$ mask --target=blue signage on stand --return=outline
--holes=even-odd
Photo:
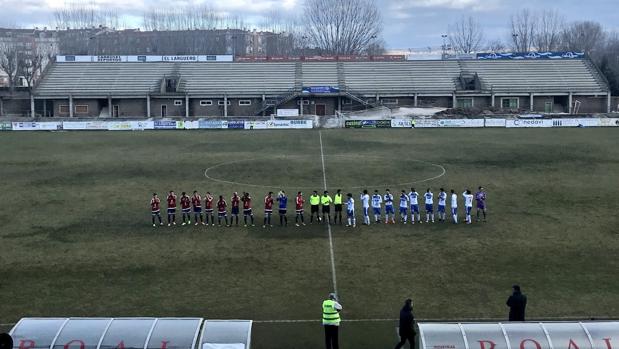
[[[306,86],[308,87],[303,87],[302,92],[305,93],[322,94],[335,93],[339,93],[339,89],[338,87],[328,86]]]
[[[550,59],[581,59],[585,57],[585,54],[580,52],[530,52],[526,53],[477,53],[477,59],[482,60],[527,60]]]

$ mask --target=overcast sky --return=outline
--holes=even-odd
[[[384,28],[383,35],[388,48],[395,49],[421,48],[441,45],[441,34],[446,32],[447,25],[464,15],[474,15],[484,24],[487,39],[507,39],[507,28],[510,14],[525,7],[535,10],[555,9],[561,12],[568,21],[581,20],[594,20],[603,24],[606,29],[619,30],[619,22],[617,18],[618,0],[430,0],[377,0],[383,14]],[[254,21],[262,14],[277,10],[283,13],[300,13],[304,0],[156,0],[93,0],[97,6],[117,9],[118,13],[125,14],[124,21],[133,27],[141,27],[141,14],[144,9],[150,7],[172,6],[176,7],[191,3],[196,4],[209,4],[221,12],[243,15],[249,22]],[[15,25],[26,28],[37,26],[45,26],[54,27],[52,12],[65,4],[66,0],[0,0],[0,26],[8,26]]]

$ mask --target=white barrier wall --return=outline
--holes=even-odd
[[[104,120],[82,121],[11,122],[4,122],[0,124],[0,130],[27,131],[97,130],[118,131],[161,130],[224,129],[228,130],[239,129],[251,130],[274,129],[313,129],[313,120],[257,120],[253,121],[239,120],[226,120],[202,119],[200,120],[158,120],[154,121],[146,120],[112,121]],[[344,128],[413,128],[447,128],[481,128],[485,127],[514,128],[608,127],[619,127],[619,118],[568,118],[546,119],[423,119],[400,118],[402,119],[378,120],[346,121]]]

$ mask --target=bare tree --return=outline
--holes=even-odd
[[[90,28],[100,26],[114,28],[118,27],[120,23],[119,15],[115,10],[99,8],[93,0],[90,3],[77,1],[68,3],[65,6],[54,11],[53,14],[57,27],[65,29],[68,28]]]
[[[506,47],[502,40],[498,39],[494,39],[494,40],[489,41],[487,45],[487,50],[494,53],[503,52],[506,50]]]
[[[20,58],[21,54],[18,45],[15,41],[9,40],[0,41],[0,69],[7,75],[9,87],[12,92],[14,89],[18,75],[20,71]]]
[[[538,51],[556,51],[559,47],[561,40],[561,35],[564,25],[564,18],[555,10],[544,10],[539,16],[537,20],[537,28],[534,35],[534,44]]]
[[[580,22],[575,22],[569,25],[563,30],[561,38],[561,47],[563,50],[572,51],[583,52],[588,55],[592,54],[594,50],[602,45],[605,38],[605,34],[603,28],[599,23],[590,21],[584,21]]]
[[[382,31],[382,20],[380,12],[374,0],[307,0],[305,4],[304,31],[310,43],[330,54],[358,54],[366,52],[371,45],[377,40]]]
[[[594,58],[598,58],[595,61],[601,72],[603,73],[607,80],[611,89],[612,95],[619,95],[619,32],[607,33],[603,49],[601,51],[602,55],[595,55]]]
[[[511,16],[511,37],[513,49],[518,52],[529,52],[533,50],[535,45],[535,41],[537,24],[537,17],[528,9],[524,9],[519,12]]]
[[[35,85],[38,80],[42,75],[43,68],[52,58],[52,52],[46,51],[39,47],[34,47],[33,49],[20,55],[19,56],[19,68],[20,76],[23,76],[26,82],[28,89],[32,92]]]
[[[478,21],[472,16],[463,17],[458,21],[452,24],[448,27],[450,44],[453,49],[458,53],[464,53],[466,54],[478,51],[481,47],[484,37],[483,29]]]
[[[217,13],[211,6],[205,5],[189,5],[184,7],[164,8],[150,8],[143,13],[143,27],[147,30],[188,30],[221,28],[224,24],[224,18]]]

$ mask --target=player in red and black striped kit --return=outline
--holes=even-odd
[[[305,226],[304,219],[304,206],[305,200],[301,191],[299,191],[297,195],[295,200],[296,212],[295,222],[297,227],[299,226],[299,222],[303,225]]]
[[[272,216],[274,200],[272,196],[273,192],[269,192],[265,198],[264,201],[264,219],[263,228],[266,228],[267,224],[271,227],[274,227],[271,223],[271,216]]]
[[[160,205],[161,201],[155,192],[154,194],[153,192],[153,196],[150,202],[152,221],[153,226],[156,226],[155,221],[155,217],[157,217],[160,225],[163,225],[162,219],[160,213]]]
[[[231,215],[230,224],[231,226],[233,222],[233,218],[235,221],[235,225],[238,226],[239,216],[238,218],[239,214],[240,198],[237,192],[234,192],[232,197],[231,198]]]
[[[209,223],[209,218],[210,216],[210,221],[212,226],[214,226],[213,205],[214,199],[210,192],[207,192],[205,198],[205,216],[204,214],[206,225],[210,224]]]
[[[251,221],[251,226],[255,226],[254,223],[254,217],[252,211],[252,206],[251,202],[252,200],[250,194],[246,192],[244,192],[242,197],[241,200],[243,203],[243,207],[244,213],[243,211],[244,219],[244,226],[247,227],[248,221],[248,217],[250,217]]]
[[[198,192],[194,191],[191,199],[194,213],[195,225],[198,225],[200,222],[203,226],[204,224],[202,213],[202,205],[201,200],[202,200]]]
[[[226,227],[229,227],[227,213],[227,204],[225,200],[221,194],[217,203],[218,213],[218,226],[221,226],[221,223],[222,217],[225,221]]]
[[[181,199],[180,199],[182,214],[182,221],[183,221],[182,225],[191,224],[190,218],[191,204],[191,200],[189,196],[187,196],[185,192],[182,192]]]
[[[172,225],[170,224],[176,225],[175,219],[176,215],[176,205],[177,197],[174,193],[173,191],[170,191],[168,196],[167,199],[167,206],[168,226]]]

